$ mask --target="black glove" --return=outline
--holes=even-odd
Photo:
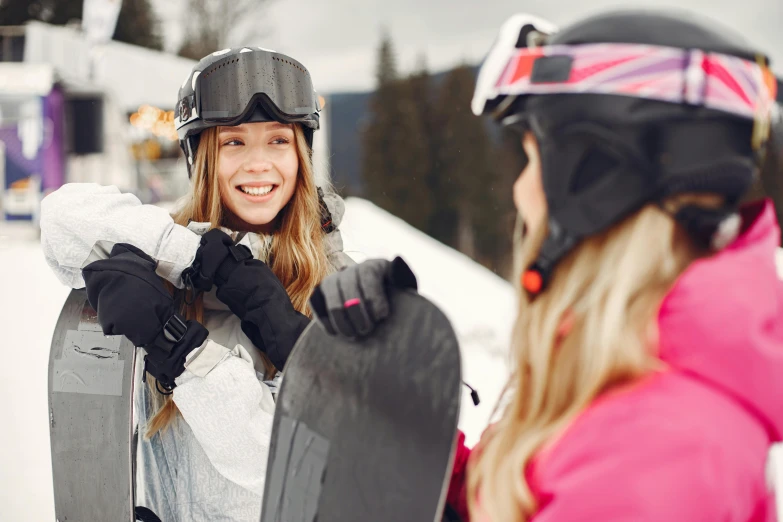
[[[206,340],[209,331],[197,321],[184,321],[176,312],[174,301],[155,271],[156,265],[155,261],[136,247],[126,244],[117,244],[113,248],[108,259],[96,261],[86,266],[82,271],[90,304],[96,311],[105,335],[124,335],[136,346],[143,347],[147,352],[146,369],[169,390],[175,386],[174,379],[184,371],[184,362],[187,354]]]
[[[203,235],[193,265],[182,275],[193,287],[208,292],[213,285],[217,286],[216,297],[240,318],[242,330],[261,351],[267,354],[273,364],[279,369],[283,368],[299,336],[309,323],[307,317],[295,310],[283,285],[266,264],[253,258],[249,249],[243,245],[235,245],[230,236],[218,229],[212,229]]]
[[[324,279],[314,292],[310,300],[311,306],[317,318],[329,334],[353,339],[368,335],[376,325],[389,315],[388,289],[392,287],[417,290],[417,280],[410,268],[399,256],[392,261],[374,259],[349,267]]]
[[[203,235],[192,266],[183,273],[183,278],[196,289],[207,292],[212,289],[213,284],[219,286],[226,281],[233,271],[238,267],[240,262],[247,259],[252,259],[252,255],[248,248],[242,245],[236,245],[230,236],[221,230],[216,228],[210,230]]]

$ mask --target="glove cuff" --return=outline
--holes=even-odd
[[[208,336],[208,330],[198,322],[193,320],[185,321],[178,314],[174,314],[168,320],[154,341],[142,347],[148,352],[146,363],[148,371],[162,384],[169,389],[173,389],[175,385],[175,380],[184,370],[185,359],[188,353],[204,343]]]

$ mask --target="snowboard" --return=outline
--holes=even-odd
[[[56,520],[80,522],[136,521],[134,514],[134,441],[132,408],[135,347],[124,336],[105,336],[97,319],[97,314],[88,302],[86,290],[72,290],[60,314],[52,340],[49,363],[49,416]]]
[[[413,291],[394,291],[390,297],[391,313],[369,337],[353,342],[328,335],[315,320],[300,337],[286,365],[276,407],[267,470],[261,522],[358,522],[441,521],[453,459],[460,405],[461,366],[457,338],[447,318],[435,305]]]

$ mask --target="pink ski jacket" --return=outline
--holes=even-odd
[[[662,303],[659,315],[659,357],[668,369],[601,396],[558,439],[541,450],[524,470],[540,505],[533,522],[595,521],[654,522],[770,522],[775,520],[774,496],[765,472],[769,446],[783,437],[783,284],[776,274],[775,251],[781,236],[772,205],[768,201],[745,210],[749,225],[734,243],[716,255],[691,264]],[[461,434],[447,501],[468,521],[464,475],[469,454]]]

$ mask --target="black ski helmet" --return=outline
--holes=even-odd
[[[549,209],[548,232],[538,256],[523,277],[523,285],[531,296],[543,291],[556,265],[582,238],[602,232],[650,202],[661,202],[673,194],[688,192],[717,193],[725,197],[726,205],[718,211],[686,206],[674,216],[699,245],[718,249],[736,235],[736,211],[740,200],[752,184],[767,145],[777,83],[769,68],[769,60],[739,37],[678,13],[642,11],[616,11],[589,18],[560,31],[545,21],[526,15],[516,15],[507,21],[481,67],[472,106],[475,115],[489,114],[506,125],[519,126],[534,133],[540,147],[543,185]]]
[[[185,79],[179,90],[174,120],[180,144],[186,158],[189,177],[198,144],[198,137],[204,129],[217,126],[230,126],[250,122],[274,121],[301,124],[310,147],[312,148],[313,132],[319,128],[320,103],[308,71],[301,63],[286,55],[258,47],[242,47],[217,51],[200,60]]]

